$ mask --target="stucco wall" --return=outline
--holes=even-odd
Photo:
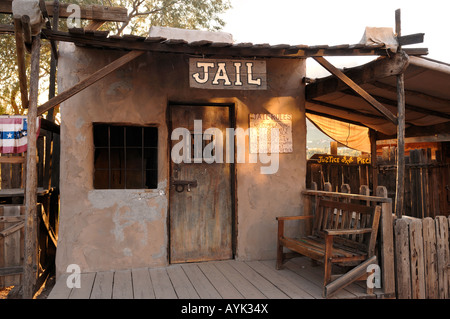
[[[306,172],[306,128],[304,112],[304,87],[301,80],[305,73],[305,60],[267,59],[267,71],[270,90],[264,91],[210,90],[190,89],[188,81],[188,56],[172,54],[154,54],[148,53],[131,62],[65,102],[61,106],[61,207],[58,246],[56,260],[57,274],[64,272],[69,264],[78,264],[82,271],[93,271],[143,267],[167,266],[168,237],[167,228],[169,164],[168,135],[166,120],[166,110],[169,102],[199,103],[234,103],[236,108],[236,126],[246,129],[249,124],[249,113],[288,113],[293,115],[293,153],[280,154],[278,173],[270,175],[260,175],[260,167],[268,164],[236,163],[236,200],[237,236],[236,259],[249,260],[275,258],[276,238],[276,216],[302,214],[302,203],[300,194],[303,189]],[[93,190],[93,122],[145,124],[158,125],[158,190]],[[61,43],[58,72],[58,91],[63,91],[123,54],[119,52],[77,48],[73,44]]]

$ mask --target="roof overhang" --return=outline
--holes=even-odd
[[[189,42],[184,39],[176,39],[170,38],[149,36],[145,37],[132,35],[109,35],[108,31],[87,30],[82,28],[73,28],[66,32],[52,30],[46,29],[42,29],[43,37],[53,41],[59,41],[72,42],[79,46],[91,47],[101,49],[132,50],[140,50],[152,52],[173,53],[178,53],[205,56],[249,57],[264,58],[300,58],[330,56],[386,56],[393,53],[388,50],[384,44],[379,44],[369,45],[360,43],[351,45],[345,44],[333,46],[323,45],[296,45],[282,44],[272,45],[265,43],[261,44],[220,42],[206,40]],[[404,51],[410,55],[424,55],[428,54],[428,48],[411,48]]]
[[[450,78],[450,65],[445,63],[422,57],[410,56],[406,59],[400,55],[381,57],[364,65],[344,70],[343,72],[364,90],[379,102],[393,114],[397,114],[397,98],[396,75],[404,73],[406,109],[406,136],[420,136],[450,133],[450,92],[449,88]],[[378,132],[378,138],[396,137],[397,126],[379,112],[335,76],[335,75],[311,81],[306,87],[306,112],[350,123],[368,127]]]

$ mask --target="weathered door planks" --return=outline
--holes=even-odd
[[[170,230],[170,262],[174,263],[229,259],[233,257],[232,244],[232,234],[233,212],[231,179],[233,170],[232,164],[224,162],[207,164],[204,160],[200,163],[194,163],[194,150],[192,146],[191,163],[182,162],[177,164],[170,158],[171,174],[171,181],[196,181],[196,185],[186,186],[175,185],[170,188],[170,214],[169,218]],[[171,105],[169,110],[171,131],[177,128],[187,128],[191,134],[194,142],[194,120],[202,120],[202,133],[208,128],[219,128],[223,135],[223,144],[225,148],[226,128],[230,128],[230,108],[223,106],[193,106]],[[212,141],[202,140],[202,150]],[[171,148],[181,141],[175,140],[171,142]]]

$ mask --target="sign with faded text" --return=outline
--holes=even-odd
[[[292,131],[292,114],[250,114],[249,123],[250,131],[249,135],[250,147],[250,153],[289,153],[293,152]],[[274,140],[275,137],[279,148],[277,150],[273,150],[270,143]],[[272,135],[272,130],[277,128],[277,135]]]
[[[210,89],[255,90],[267,90],[267,84],[266,61],[260,60],[241,60],[219,59],[207,59],[191,58],[189,61],[189,82],[191,88]]]
[[[371,163],[371,158],[369,157],[351,156],[337,155],[319,154],[314,154],[311,158],[312,160],[316,160],[318,164],[332,164],[355,165],[370,165]]]

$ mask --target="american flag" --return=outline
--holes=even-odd
[[[0,153],[4,154],[13,153],[21,153],[27,151],[27,116],[0,116]],[[37,136],[39,135],[40,127],[40,118],[37,118]]]

